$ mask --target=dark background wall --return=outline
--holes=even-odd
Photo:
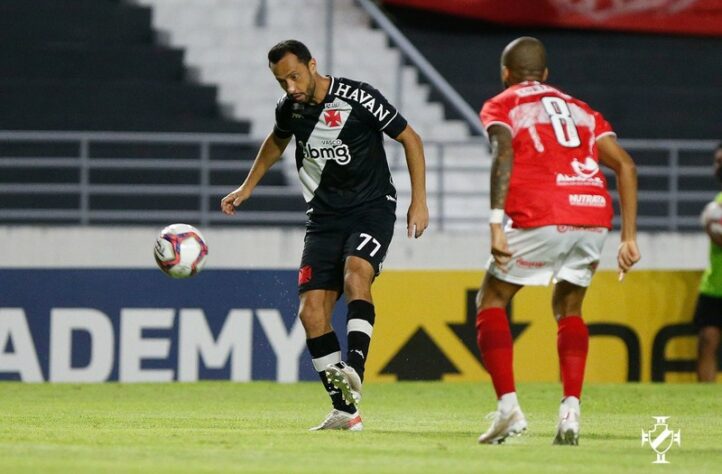
[[[535,36],[544,42],[548,52],[550,83],[587,102],[606,116],[622,138],[681,138],[722,139],[722,39],[585,31],[507,27],[412,9],[386,6],[387,14],[439,71],[475,109],[479,109],[485,100],[500,92],[499,59],[503,47],[514,38],[525,35]]]
[[[183,62],[184,51],[161,45],[151,24],[152,14],[151,9],[114,0],[1,0],[0,5],[0,130],[83,130],[213,132],[247,132],[250,124],[225,118],[218,103],[216,87],[190,82]]]

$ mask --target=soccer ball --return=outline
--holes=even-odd
[[[722,205],[713,200],[712,202],[708,203],[704,209],[701,216],[702,225],[713,234],[720,235],[722,234]]]
[[[155,259],[160,269],[172,278],[188,278],[200,272],[203,267],[208,252],[208,248],[201,233],[194,226],[179,223],[170,225],[164,228],[157,237],[154,250]]]

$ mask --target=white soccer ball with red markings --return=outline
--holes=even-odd
[[[167,226],[161,231],[156,240],[154,252],[155,259],[160,269],[168,275],[174,278],[186,278],[196,275],[203,268],[208,252],[208,248],[202,235],[196,228],[190,225],[178,223]]]
[[[707,204],[701,216],[701,220],[704,227],[709,230],[712,234],[722,235],[722,205],[714,201]]]

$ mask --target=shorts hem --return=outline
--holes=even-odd
[[[556,274],[553,279],[555,283],[561,281],[565,281],[572,284],[580,287],[587,288],[591,285],[591,277],[588,281],[583,281],[577,278],[572,277],[562,274]]]
[[[488,271],[491,275],[500,280],[509,283],[525,286],[548,286],[553,276],[554,275],[550,273],[544,276],[536,276],[527,278],[514,276],[496,269],[496,267],[493,263],[489,268]]]

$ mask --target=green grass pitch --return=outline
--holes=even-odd
[[[260,382],[250,383],[205,382],[189,384],[130,384],[69,385],[0,383],[0,473],[201,473],[258,472],[281,473],[394,473],[417,472],[440,473],[528,473],[719,472],[722,454],[722,389],[719,385],[671,384],[586,385],[582,408],[582,434],[579,447],[551,446],[560,392],[558,384],[518,384],[518,394],[529,423],[529,432],[500,446],[476,445],[477,436],[488,427],[483,415],[495,408],[491,387],[485,383],[419,383],[367,384],[361,408],[365,426],[364,432],[307,432],[307,428],[321,421],[328,412],[326,397],[319,383],[280,384]],[[667,454],[668,465],[652,465],[655,456],[649,445],[641,446],[641,431],[652,429],[655,415],[669,416],[669,429],[681,430],[681,446],[673,446]]]

